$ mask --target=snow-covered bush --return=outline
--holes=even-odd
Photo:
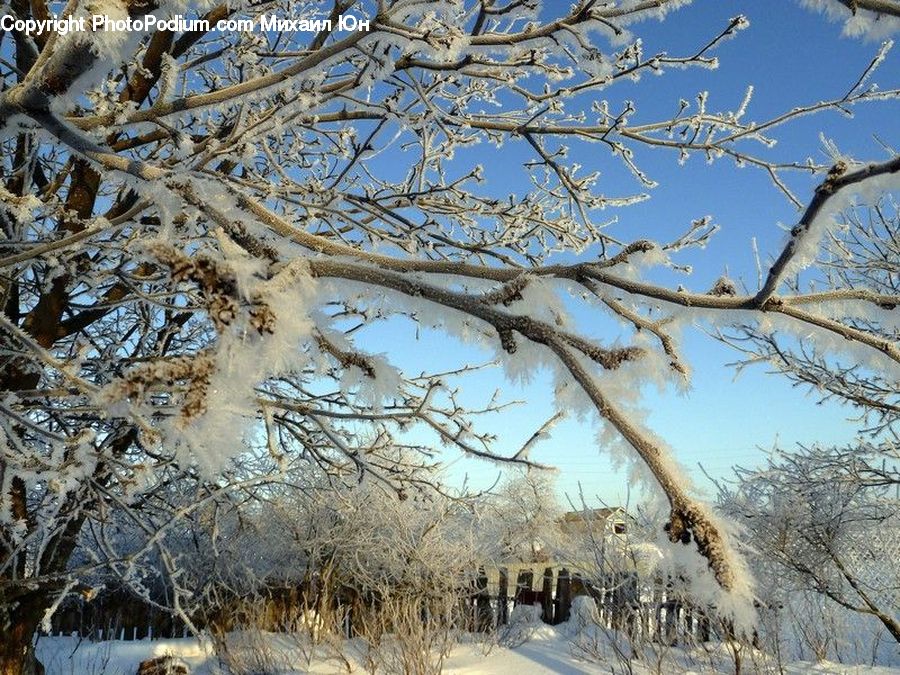
[[[546,471],[531,470],[526,472],[512,471],[494,493],[482,497],[477,504],[477,529],[483,562],[501,565],[510,562],[533,562],[565,560],[571,553],[572,542],[563,529],[564,509],[557,493],[554,475]]]
[[[763,628],[771,650],[789,659],[810,658],[859,662],[893,660],[900,638],[900,567],[896,564],[900,551],[900,501],[896,498],[900,478],[897,463],[886,458],[896,452],[896,445],[890,443],[839,448],[817,447],[773,453],[765,470],[740,470],[735,484],[724,489],[719,499],[746,531],[754,550],[751,560],[761,582],[759,594],[764,610]]]
[[[412,673],[438,672],[441,660],[469,618],[463,605],[477,570],[476,541],[464,499],[451,499],[433,490],[420,490],[404,498],[376,482],[337,488],[324,479],[310,491],[279,490],[278,498],[249,504],[221,524],[221,536],[211,548],[216,550],[216,560],[196,560],[198,572],[214,569],[200,607],[222,650],[233,662],[239,653],[245,660],[254,654],[252,644],[265,645],[270,638],[259,631],[277,631],[296,636],[298,641],[339,650],[338,644],[349,635],[366,644],[364,651],[373,668]],[[233,645],[230,633],[237,629],[245,635],[260,635],[258,639]]]

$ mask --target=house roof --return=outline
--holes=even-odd
[[[607,520],[611,517],[616,516],[625,517],[627,514],[623,507],[604,507],[566,512],[563,517],[564,522],[570,523],[575,522],[583,522],[588,521],[595,522],[603,520]]]

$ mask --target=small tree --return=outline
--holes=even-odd
[[[479,517],[478,528],[485,547],[486,557],[500,563],[512,561],[521,562],[537,562],[548,559],[558,559],[566,547],[566,540],[561,525],[564,512],[556,491],[554,475],[532,470],[521,473],[512,473],[496,492],[482,500],[478,511]]]
[[[893,444],[879,446],[865,445],[844,448],[803,448],[794,453],[777,452],[770,459],[766,469],[755,471],[740,469],[733,490],[723,492],[721,498],[731,514],[746,527],[760,566],[766,571],[759,578],[773,580],[771,603],[777,605],[782,591],[807,590],[823,596],[845,609],[877,619],[894,639],[900,642],[900,575],[896,561],[900,551],[900,501],[897,496],[900,478],[897,461],[887,462],[884,455],[897,452]]]

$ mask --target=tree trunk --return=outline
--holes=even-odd
[[[31,607],[13,616],[2,617],[9,622],[0,631],[0,675],[44,675],[44,667],[36,658],[33,642],[34,636],[37,631],[40,614],[35,607]]]

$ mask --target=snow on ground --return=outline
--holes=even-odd
[[[442,672],[448,675],[539,675],[550,674],[573,675],[609,675],[628,671],[607,644],[603,654],[590,661],[575,656],[577,636],[573,637],[570,627],[535,626],[525,631],[508,646],[468,637],[453,648],[444,664]],[[226,672],[214,652],[212,643],[192,638],[152,640],[89,642],[67,637],[44,638],[38,641],[37,654],[47,668],[47,675],[133,675],[141,661],[155,656],[172,655],[184,661],[193,675],[222,675]],[[366,673],[365,655],[357,641],[345,641],[343,651],[347,660],[322,647],[313,655],[298,637],[257,633],[252,639],[236,642],[257,647],[252,655],[245,653],[243,665],[260,667],[257,671],[285,675],[308,673],[320,675],[352,672]],[[667,648],[661,665],[653,653],[645,655],[645,663],[632,662],[632,672],[641,675],[655,673],[703,674],[717,672],[735,672],[727,649],[722,645],[695,654]],[[841,664],[796,662],[780,671],[788,675],[900,675],[900,668],[856,666]],[[746,672],[779,672],[774,662],[762,668],[745,657]],[[392,669],[383,665],[377,672],[391,673]],[[584,646],[597,646],[597,642],[580,642]]]

